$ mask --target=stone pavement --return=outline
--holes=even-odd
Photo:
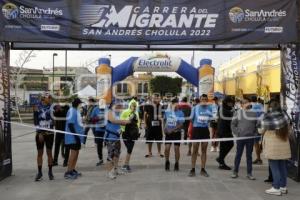
[[[44,200],[92,200],[96,199],[105,200],[200,200],[238,200],[285,199],[295,200],[300,198],[299,184],[290,179],[288,181],[289,194],[281,197],[271,196],[264,194],[264,190],[271,186],[262,182],[267,176],[267,165],[258,166],[254,166],[254,174],[258,180],[251,181],[246,178],[246,170],[244,158],[241,164],[240,178],[234,180],[230,178],[231,172],[218,170],[215,160],[217,153],[209,153],[207,170],[210,175],[209,179],[199,176],[199,169],[197,169],[197,176],[193,178],[187,176],[190,168],[190,157],[186,156],[187,146],[183,145],[181,147],[182,158],[180,164],[180,171],[176,173],[172,171],[168,172],[164,172],[164,160],[156,156],[149,158],[144,158],[146,151],[146,145],[143,143],[138,143],[135,147],[132,159],[132,164],[133,172],[129,174],[120,176],[115,180],[109,180],[106,176],[105,166],[96,167],[96,151],[92,139],[89,139],[86,147],[80,152],[78,166],[78,170],[82,172],[83,176],[73,181],[63,179],[65,168],[61,167],[62,159],[60,159],[60,166],[54,168],[55,181],[49,181],[47,175],[47,167],[44,168],[44,179],[40,182],[33,182],[36,171],[36,150],[34,140],[34,134],[32,129],[23,127],[13,126],[13,176],[0,182],[0,200]],[[227,162],[232,166],[235,150],[232,150]],[[171,164],[174,164],[174,155],[172,151]],[[122,158],[124,158],[125,150],[123,147]],[[156,154],[156,145],[152,151]],[[106,155],[106,148],[103,153]],[[44,162],[46,167],[45,158]]]

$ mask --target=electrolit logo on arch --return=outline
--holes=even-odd
[[[161,54],[157,53],[159,54],[153,54],[147,55],[143,57],[138,58],[134,63],[134,71],[153,72],[173,72],[177,71],[181,62],[181,59],[176,57],[171,57],[165,54]]]

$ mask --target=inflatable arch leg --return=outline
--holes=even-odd
[[[99,101],[99,106],[102,107],[106,105],[109,105],[112,101],[112,68],[110,65],[110,59],[106,58],[100,58],[99,61],[99,66],[94,70],[96,71],[97,85],[96,92],[97,98]]]

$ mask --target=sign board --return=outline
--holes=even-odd
[[[177,0],[163,0],[159,1],[139,0],[128,1],[124,0],[99,0],[95,1],[89,0],[65,0],[47,1],[25,0],[0,0],[0,41],[19,42],[75,43],[128,44],[157,44],[162,45],[173,44],[274,44],[296,42],[297,38],[296,22],[297,18],[297,10],[296,1],[286,0],[215,0],[211,1],[203,0],[191,0],[187,1]]]

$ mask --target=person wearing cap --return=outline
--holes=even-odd
[[[178,107],[178,100],[179,99],[175,98],[171,100],[171,104],[164,114],[164,124],[165,144],[165,170],[168,171],[170,170],[170,163],[169,159],[171,146],[172,144],[171,140],[181,140],[181,130],[183,127],[183,125],[185,117],[183,111],[179,110]],[[180,142],[174,142],[175,161],[174,170],[174,171],[178,171],[179,169],[180,149]]]
[[[200,103],[192,108],[191,119],[193,123],[192,140],[201,140],[210,139],[209,124],[213,117],[211,108],[208,104],[208,97],[206,94],[202,94],[200,98]],[[208,142],[201,142],[201,170],[200,175],[205,177],[209,177],[209,175],[206,170],[207,152]],[[196,162],[198,156],[198,152],[200,144],[200,142],[194,142],[193,145],[192,159],[191,160],[192,168],[189,173],[189,176],[192,177],[196,176],[195,170]]]
[[[231,123],[231,128],[233,133],[235,137],[253,137],[257,136],[258,131],[257,128],[257,117],[256,113],[251,110],[251,106],[250,99],[246,98],[245,97],[242,101],[242,108],[235,112],[234,116]],[[231,177],[234,178],[238,178],[239,168],[244,149],[245,147],[246,149],[247,172],[247,178],[250,180],[255,180],[255,178],[252,173],[253,169],[252,168],[252,157],[254,142],[254,138],[249,138],[251,139],[236,140],[237,147],[236,154],[234,164],[234,168],[233,173]]]
[[[107,119],[105,136],[104,136],[106,143],[107,141],[108,157],[108,178],[112,179],[116,179],[117,175],[122,174],[123,171],[118,171],[118,166],[119,158],[121,151],[121,144],[120,139],[121,129],[121,125],[126,125],[131,123],[131,121],[129,120],[121,120],[120,117],[122,110],[122,104],[116,100],[113,100],[109,108]]]
[[[280,196],[280,195],[288,193],[287,186],[287,160],[291,158],[291,151],[289,139],[289,119],[286,113],[281,109],[278,101],[274,99],[270,99],[269,105],[267,113],[263,115],[260,119],[258,123],[259,133],[264,135],[262,142],[265,156],[269,160],[269,164],[272,172],[273,180],[272,187],[264,192],[268,193],[267,194]]]
[[[72,107],[68,110],[65,131],[68,132],[65,136],[65,145],[70,149],[70,153],[69,157],[67,170],[63,176],[67,179],[75,179],[79,176],[81,176],[81,172],[80,174],[76,169],[76,166],[79,154],[79,150],[81,149],[81,143],[83,143],[84,135],[84,130],[83,126],[82,119],[79,109],[80,105],[82,102],[79,98],[75,98],[72,103]]]
[[[87,136],[90,129],[92,129],[93,134],[95,135],[95,128],[92,119],[92,114],[94,110],[97,106],[96,107],[96,102],[94,98],[91,96],[89,97],[88,98],[88,105],[85,106],[83,110],[84,110],[83,115],[84,125],[85,123],[84,135],[85,135],[83,144],[86,144]]]
[[[36,174],[35,181],[39,181],[41,180],[43,176],[42,171],[43,160],[44,146],[46,146],[46,150],[48,159],[48,168],[49,166],[48,175],[49,179],[53,181],[54,177],[52,170],[53,162],[52,151],[54,140],[54,132],[50,129],[53,129],[53,121],[51,113],[53,112],[52,105],[52,98],[50,94],[48,93],[44,93],[41,97],[41,101],[37,107],[37,109],[34,113],[34,123],[37,128],[36,133],[36,138],[35,136],[37,151],[38,149],[37,161],[38,169],[38,173]]]

